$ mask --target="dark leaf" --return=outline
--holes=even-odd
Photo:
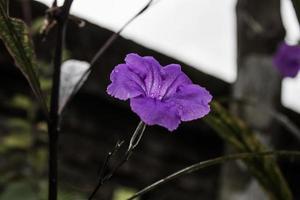
[[[28,81],[32,89],[43,109],[48,116],[48,111],[46,101],[44,97],[43,93],[40,87],[40,83],[37,74],[35,70],[36,66],[35,56],[31,39],[29,36],[28,30],[25,24],[20,20],[9,17],[6,11],[5,3],[1,0],[0,9],[0,37],[3,41],[10,53],[14,59],[15,63],[22,72]]]

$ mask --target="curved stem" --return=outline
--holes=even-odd
[[[129,198],[126,200],[132,200],[153,190],[170,181],[180,177],[184,175],[192,173],[204,168],[223,163],[229,161],[237,160],[246,159],[264,156],[295,156],[300,157],[300,151],[266,151],[268,152],[248,153],[243,153],[225,156],[219,157],[212,159],[200,162],[193,165],[187,167],[168,176],[162,179],[161,179],[139,191]]]

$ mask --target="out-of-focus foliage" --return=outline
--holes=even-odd
[[[26,182],[18,182],[10,184],[2,194],[0,197],[0,200],[20,200],[18,199],[27,200],[32,200],[37,199],[37,194],[33,189],[30,184],[29,184]]]
[[[218,103],[215,101],[211,104],[212,112],[204,119],[216,132],[221,137],[232,146],[234,147],[236,151],[240,153],[245,152],[262,152],[268,150],[256,137],[253,131],[252,131],[240,120],[235,117],[231,114],[224,108]],[[293,200],[292,195],[288,185],[283,176],[276,162],[273,158],[262,157],[260,158],[253,158],[245,159],[244,162],[250,171],[257,179],[272,199]]]
[[[38,17],[40,18],[35,18],[37,19],[33,20],[30,28],[32,34],[38,34],[42,32],[42,29],[44,25],[45,20],[44,17]]]
[[[114,192],[114,194],[112,200],[122,200],[126,199],[130,197],[137,192],[135,189],[124,187],[121,187],[117,188]],[[136,200],[139,200],[139,198],[136,198]]]
[[[0,196],[0,200],[21,200],[19,199],[26,200],[46,200],[47,198],[47,181],[42,181],[37,184],[33,184],[33,181],[25,180],[23,181],[17,181],[13,183],[12,183],[4,190]],[[60,200],[82,200],[86,198],[83,195],[72,192],[61,190],[60,190],[58,195]]]
[[[25,116],[13,117],[7,117],[6,115],[5,121],[1,127],[0,132],[0,156],[5,158],[5,161],[0,161],[0,187],[3,191],[0,196],[0,200],[9,199],[41,199],[38,195],[42,190],[41,183],[46,181],[45,172],[47,165],[47,145],[46,147],[47,137],[45,128],[45,122],[41,121],[36,121],[36,114],[37,106],[33,103],[29,97],[21,95],[17,95],[7,100],[4,106],[13,110],[17,110],[25,114]]]
[[[28,29],[23,21],[9,17],[7,12],[7,8],[4,2],[6,1],[1,1],[0,8],[0,37],[3,41],[9,51],[14,59],[16,64],[22,72],[29,82],[30,85],[46,115],[48,111],[45,98],[41,89],[39,80],[38,76],[36,72],[36,67],[37,69],[35,58],[33,46],[31,39],[29,36]]]
[[[6,159],[0,162],[0,187],[3,191],[0,196],[0,200],[15,199],[22,199],[39,200],[44,199],[47,195],[47,145],[48,139],[47,134],[47,123],[37,118],[38,114],[39,106],[34,103],[30,97],[22,94],[17,94],[3,102],[5,107],[11,110],[15,110],[19,113],[25,113],[25,115],[18,115],[13,117],[3,116],[3,122],[0,128],[0,156]],[[51,79],[52,69],[49,64],[43,61],[35,59],[34,51],[31,39],[28,33],[28,29],[24,23],[20,20],[10,18],[6,12],[6,6],[2,3],[6,1],[1,1],[0,14],[0,37],[3,41],[14,59],[16,64],[22,72],[29,82],[45,111],[47,102],[49,102],[52,83]],[[59,195],[61,199],[84,199],[80,195],[63,190]],[[34,20],[31,29],[31,34],[38,34],[43,24],[42,17],[38,20]],[[70,55],[69,50],[63,49],[63,60],[69,59]]]
[[[17,95],[6,101],[5,105],[9,108],[25,112],[25,117],[8,117],[0,128],[0,157],[5,158],[5,162],[0,161],[0,187],[2,191],[0,195],[0,200],[17,200],[21,199],[26,200],[46,200],[48,187],[47,184],[47,133],[47,124],[43,121],[36,120],[37,107],[28,96],[21,95]],[[66,191],[65,188],[61,188],[59,195],[60,199],[64,200],[76,199],[80,200],[85,198],[82,195],[77,193]]]

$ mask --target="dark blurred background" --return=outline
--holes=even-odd
[[[59,149],[59,195],[61,200],[75,200],[86,199],[97,183],[97,171],[104,161],[108,151],[112,149],[118,140],[128,141],[139,121],[138,117],[130,110],[128,103],[115,100],[106,94],[106,88],[109,83],[109,75],[115,65],[123,62],[125,55],[131,52],[135,52],[141,55],[152,55],[163,65],[171,63],[181,63],[183,71],[189,75],[193,81],[207,88],[217,100],[223,100],[224,106],[228,106],[228,99],[234,92],[242,90],[236,84],[232,85],[195,69],[178,60],[166,56],[126,39],[119,37],[98,61],[97,68],[89,78],[84,86],[70,103],[63,115]],[[27,82],[18,69],[14,66],[14,62],[0,40],[0,182],[0,200],[18,200],[45,199],[47,190],[47,144],[46,123]],[[146,131],[141,143],[129,162],[125,164],[109,182],[102,187],[98,194],[97,199],[106,200],[120,200],[159,179],[182,168],[200,161],[223,155],[227,151],[224,142],[205,124],[200,120],[184,123],[175,131],[171,133],[165,129],[157,126],[147,127]],[[175,180],[139,198],[145,200],[189,200],[193,199],[210,200],[217,199],[224,183],[221,166],[205,169],[193,174]],[[47,7],[34,1],[10,0],[10,15],[24,20],[30,27],[39,64],[39,70],[43,90],[49,93],[51,86],[52,61],[55,42],[55,29],[51,30],[46,39],[42,40],[39,30],[43,24],[44,17]],[[64,60],[69,58],[89,61],[100,47],[110,36],[113,32],[87,22],[84,27],[79,27],[75,21],[70,20],[67,31],[64,53]],[[248,54],[272,55],[284,35],[282,27],[273,26],[269,33],[275,33],[263,38],[253,36],[249,37],[242,31],[247,31],[247,27],[240,27],[239,42],[239,55],[238,64],[245,65],[243,61]],[[276,123],[276,136],[270,140],[277,149],[300,149],[299,140],[283,125]],[[291,187],[296,199],[300,199],[299,182],[300,178],[299,163],[295,160],[278,161]],[[300,115],[275,103],[278,110],[295,124],[300,125]],[[263,9],[266,5],[257,1],[255,7],[248,1],[240,1],[240,6],[251,11],[259,8]],[[256,60],[252,62],[262,62]]]

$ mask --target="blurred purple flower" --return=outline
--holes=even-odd
[[[296,77],[297,74],[300,69],[300,46],[296,45],[289,45],[283,42],[283,43],[280,44],[274,57],[273,60],[274,65],[276,66],[283,77]]]
[[[177,64],[171,64],[163,67],[151,56],[142,57],[136,54],[128,54],[125,59],[125,63],[117,65],[112,72],[110,76],[111,83],[107,89],[108,94],[122,100],[130,99],[130,105],[132,110],[148,125],[159,125],[164,127],[171,131],[175,130],[177,128],[181,121],[188,121],[197,119],[202,117],[209,113],[210,109],[209,103],[212,99],[212,97],[206,89],[193,83],[181,70],[181,66]]]

